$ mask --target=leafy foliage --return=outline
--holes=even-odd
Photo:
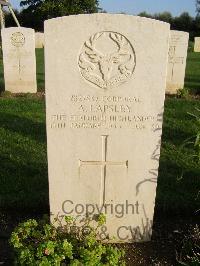
[[[98,1],[96,0],[59,0],[59,2],[56,0],[23,0],[25,1],[21,1],[20,6],[29,6],[26,8],[32,12],[37,12],[37,11],[41,12],[41,14],[47,18],[66,15],[84,13],[91,13],[98,12]]]
[[[64,217],[65,221],[56,220],[57,227],[44,221],[29,220],[20,224],[14,231],[11,236],[10,242],[16,253],[16,261],[17,265],[30,265],[34,266],[37,265],[42,266],[57,265],[55,266],[64,265],[76,266],[81,265],[94,266],[98,265],[101,266],[105,265],[110,266],[125,265],[124,258],[124,251],[117,248],[109,244],[103,244],[100,238],[100,234],[99,232],[101,227],[105,222],[105,216],[101,214],[95,220],[96,224],[94,227],[94,219],[88,217],[78,222],[71,217]]]
[[[98,7],[99,5],[98,0],[58,0],[60,1],[54,0],[25,0],[20,2],[20,5],[25,8],[24,9],[21,14],[22,18],[22,24],[26,25],[28,24],[32,24],[32,27],[39,29],[43,29],[43,22],[44,20],[56,17],[76,14],[89,13],[94,13],[98,12],[99,8]]]
[[[200,27],[200,16],[198,16],[195,18],[191,17],[189,13],[188,12],[184,12],[179,16],[174,18],[170,12],[166,12],[151,14],[145,13],[147,12],[143,12],[139,14],[139,16],[156,19],[157,20],[163,21],[171,24],[171,29],[174,30],[186,31],[190,33],[190,40],[192,40],[195,38],[194,37],[199,35]],[[200,0],[196,0],[199,1],[200,4]],[[198,10],[200,9],[198,6]]]
[[[177,97],[179,97],[185,99],[189,99],[190,97],[190,93],[188,88],[184,87],[183,89],[179,89],[177,92]]]
[[[200,0],[196,0],[196,8],[197,16],[199,16],[200,14]]]

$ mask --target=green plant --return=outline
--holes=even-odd
[[[178,265],[192,266],[196,266],[200,265],[200,229],[198,225],[195,226],[195,227],[190,230],[188,234],[184,237],[181,243],[181,247],[179,252],[177,252],[177,259]],[[191,117],[195,118],[195,119],[197,123],[197,131],[193,136],[186,140],[182,147],[187,145],[192,145],[195,151],[195,154],[191,155],[192,157],[197,158],[197,163],[200,163],[200,109],[196,108],[195,107],[196,113],[188,113]],[[200,191],[199,190],[197,197],[198,198],[199,193]]]
[[[1,91],[0,93],[0,97],[8,98],[12,98],[13,96],[13,94],[11,92],[7,91]]]
[[[101,266],[105,265],[110,266],[125,265],[124,258],[124,251],[108,243],[103,243],[100,237],[100,233],[101,226],[103,226],[105,222],[105,216],[102,214],[95,218],[88,217],[79,221],[68,216],[64,217],[64,221],[57,219],[55,221],[57,226],[54,224],[50,224],[44,221],[29,220],[20,224],[14,231],[11,236],[10,243],[14,249],[16,256],[16,262],[18,265],[45,266],[53,265],[57,266],[61,265],[82,266],[80,265],[93,266]]]
[[[197,123],[197,131],[194,135],[187,139],[185,141],[183,145],[184,146],[192,145],[195,151],[195,154],[192,156],[195,157],[197,160],[199,164],[200,162],[200,109],[196,108],[195,109],[196,113],[192,113],[188,112],[188,113],[191,117],[195,118],[195,119]]]
[[[196,113],[192,113],[188,112],[188,113],[191,117],[195,118],[195,119],[197,123],[197,130],[195,134],[191,137],[185,140],[184,144],[181,146],[181,150],[184,146],[192,146],[192,147],[194,150],[194,154],[190,155],[190,157],[195,158],[198,165],[199,163],[200,165],[200,109],[196,108],[195,107]],[[198,198],[200,194],[200,189],[197,194],[196,200]],[[178,179],[180,179],[184,178],[183,177],[184,172],[182,172],[181,178]],[[198,212],[200,211],[200,210],[195,211]]]
[[[183,89],[179,89],[177,92],[177,96],[178,98],[189,99],[190,98],[190,94],[188,89],[185,87]]]
[[[198,126],[198,130],[194,137],[194,141],[193,144],[197,154],[196,155],[198,159],[198,162],[200,162],[200,109],[196,108],[196,112],[197,110],[198,114],[191,113],[187,113],[189,114],[196,119],[197,124]]]
[[[188,51],[191,52],[195,51],[194,50],[194,42],[190,41],[189,42],[188,47]]]

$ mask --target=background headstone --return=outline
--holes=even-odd
[[[200,37],[195,37],[194,50],[194,52],[200,52]]]
[[[159,161],[166,80],[169,34],[169,24],[145,18],[124,15],[94,14],[63,17],[50,20],[45,22],[45,60],[48,154],[50,209],[53,216],[62,215],[84,215],[90,203],[89,212],[95,210],[98,214],[97,206],[102,207],[107,217],[107,232],[118,241],[128,242],[149,240],[151,236],[151,228],[153,219]]]
[[[179,89],[183,89],[184,85],[185,73],[186,65],[187,53],[189,37],[189,33],[180,31],[171,31],[170,45],[169,49],[168,70],[167,80],[166,93],[171,94],[176,94]]]
[[[4,68],[5,90],[14,93],[37,93],[36,72],[36,68],[35,45],[35,33],[33,29],[26,28],[20,27],[12,27],[10,28],[6,28],[1,30],[2,36],[3,62]]]
[[[36,48],[44,48],[44,33],[40,32],[36,32],[35,35],[35,40]]]

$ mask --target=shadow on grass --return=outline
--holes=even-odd
[[[200,93],[200,77],[193,76],[189,75],[191,76],[185,78],[185,87],[191,89],[195,90]]]
[[[200,166],[194,156],[195,154],[194,145],[186,145],[186,140],[197,134],[198,128],[196,120],[187,113],[194,113],[196,108],[200,108],[200,102],[197,100],[185,100],[172,98],[166,100],[165,107],[162,140],[160,163],[158,181],[156,203],[156,208],[157,212],[163,215],[165,214],[170,216],[182,214],[193,215],[200,204],[200,197],[197,198],[198,191],[200,190]]]
[[[194,54],[192,58],[192,56],[189,57],[188,61],[190,62],[194,62],[198,64],[199,64],[199,57],[193,57],[196,56],[196,54],[192,53]]]
[[[42,143],[46,142],[46,133],[45,124],[41,122],[34,122],[33,120],[23,117],[18,116],[13,114],[2,112],[0,112],[0,127],[10,131],[16,132],[25,137],[28,137],[39,142],[43,142]]]
[[[187,83],[192,82],[196,82],[199,86],[200,84],[200,77],[193,75],[188,76],[190,77],[186,77],[185,82],[189,82]]]
[[[159,171],[157,190],[156,203],[156,211],[158,215],[170,215],[168,216],[177,215],[186,215],[184,216],[194,215],[199,208],[200,202],[200,198],[197,197],[200,186],[200,182],[199,178],[200,168],[196,165],[191,165],[187,162],[185,162],[183,157],[181,158],[178,153],[174,155],[163,151],[161,155]],[[192,160],[194,158],[189,158]]]
[[[188,135],[189,129],[182,129],[178,128],[178,127],[173,129],[169,126],[164,126],[163,135],[163,143],[164,141],[167,142],[172,143],[176,145],[183,145],[186,141],[188,139]]]
[[[0,108],[0,170],[0,208],[8,211],[15,212],[19,211],[22,215],[25,211],[30,213],[34,211],[38,213],[44,212],[48,214],[48,182],[47,165],[46,142],[45,118],[43,101],[39,100],[23,99],[19,98],[7,99],[2,98]]]
[[[4,77],[2,73],[0,73],[0,93],[4,91],[5,91],[5,86]]]
[[[35,211],[39,213],[44,212],[48,213],[48,184],[47,165],[42,163],[27,161],[23,163],[19,162],[14,158],[10,158],[7,156],[0,156],[1,167],[0,182],[0,205],[1,209],[5,209],[11,211],[30,212]]]

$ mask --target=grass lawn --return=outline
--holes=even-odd
[[[44,67],[44,49],[36,49],[36,56],[37,72],[37,79],[38,91],[44,91],[45,84]]]
[[[188,54],[186,71],[185,84],[185,88],[187,88],[192,92],[200,94],[200,53],[196,53],[189,51]]]
[[[19,98],[13,99],[0,99],[0,163],[0,205],[2,208],[17,209],[23,210],[24,208],[31,209],[37,208],[38,212],[48,205],[48,190],[47,169],[46,142],[45,119],[45,109],[44,102],[40,100],[27,99]]]
[[[159,175],[158,180],[157,203],[159,208],[164,212],[174,214],[183,213],[181,214],[192,213],[199,208],[200,198],[196,199],[197,194],[200,189],[200,165],[193,155],[195,155],[194,150],[192,145],[182,145],[187,139],[196,134],[199,129],[196,120],[189,115],[188,112],[195,113],[195,108],[200,108],[200,100],[188,100],[168,98],[165,103],[164,121],[163,130],[161,154]]]

